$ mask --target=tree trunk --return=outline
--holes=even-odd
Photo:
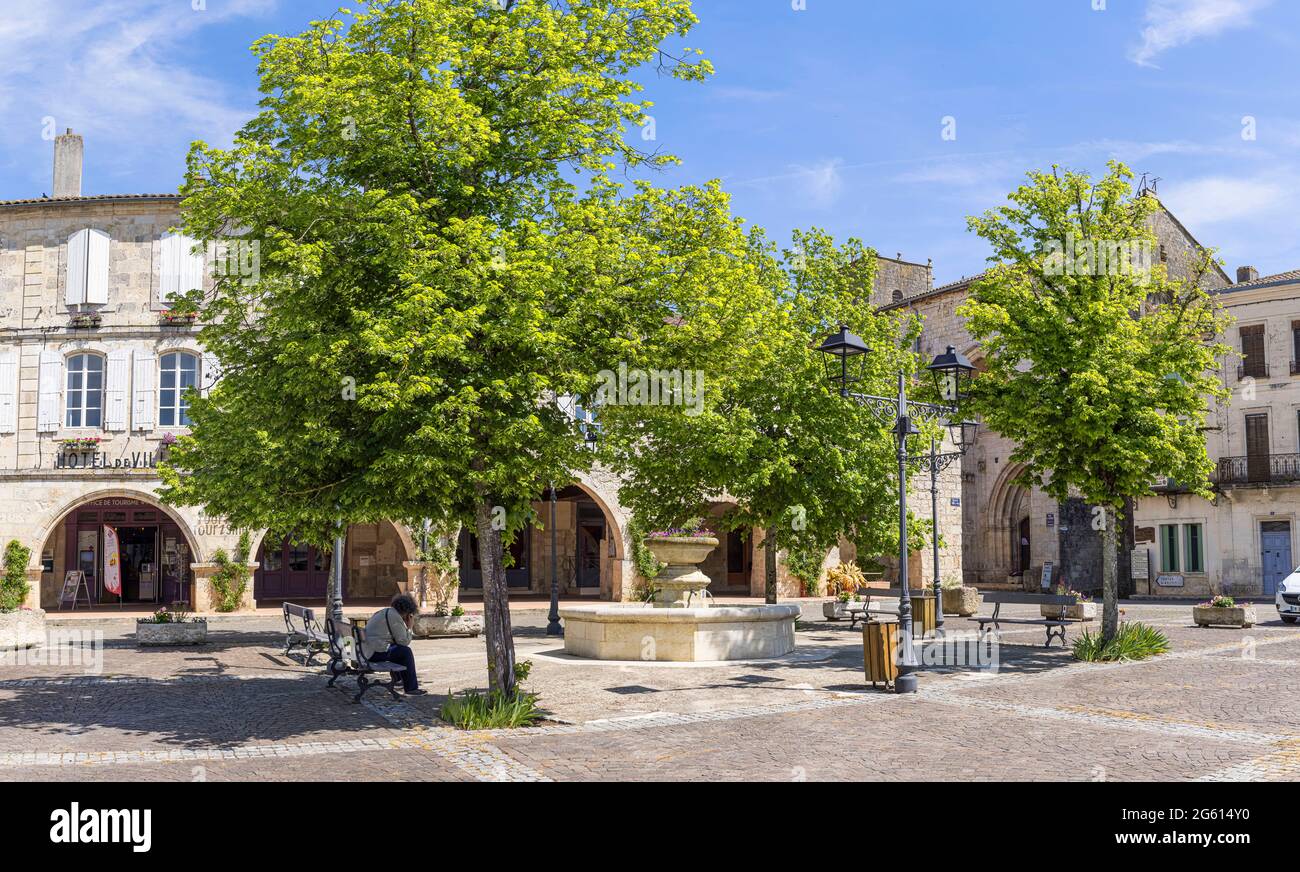
[[[1106,506],[1102,542],[1103,599],[1102,636],[1105,641],[1109,641],[1118,630],[1118,568],[1117,529],[1116,514],[1113,508]]]
[[[777,603],[777,540],[775,527],[769,527],[765,532],[764,548],[765,564],[765,601],[768,605]]]
[[[514,666],[515,653],[512,635],[501,531],[493,527],[492,504],[481,500],[476,508],[476,523],[482,579],[484,610],[484,632],[488,657],[489,688],[513,696],[515,690]]]

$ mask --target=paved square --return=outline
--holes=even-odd
[[[1068,651],[1043,649],[1038,627],[1004,633],[999,670],[935,669],[922,675],[920,693],[909,698],[872,690],[863,680],[860,630],[820,620],[819,603],[806,602],[796,653],[778,660],[727,664],[599,664],[567,657],[555,639],[544,635],[545,612],[523,608],[514,614],[519,657],[535,664],[529,683],[552,718],[542,727],[511,731],[461,732],[436,720],[445,692],[483,686],[486,662],[481,638],[416,642],[417,666],[430,695],[396,702],[373,690],[362,705],[352,705],[349,678],[327,691],[322,673],[281,656],[278,623],[261,617],[213,621],[209,644],[200,648],[136,650],[127,620],[77,620],[75,629],[103,632],[102,669],[91,675],[78,664],[1,662],[0,668],[0,780],[206,780],[277,781],[309,778],[371,780],[814,780],[818,779],[1027,780],[1300,780],[1300,628],[1283,626],[1269,606],[1258,607],[1262,623],[1249,630],[1199,629],[1190,624],[1190,605],[1125,604],[1126,618],[1156,624],[1171,637],[1174,653],[1149,662],[1106,665],[1075,664]],[[973,622],[949,618],[949,631],[974,631]]]

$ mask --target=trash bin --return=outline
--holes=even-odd
[[[883,682],[887,689],[892,688],[898,673],[896,654],[898,649],[899,623],[895,621],[868,620],[863,623],[864,664],[866,677],[874,687]]]
[[[913,637],[921,637],[929,635],[935,631],[937,623],[936,616],[936,600],[932,592],[926,592],[911,595]]]

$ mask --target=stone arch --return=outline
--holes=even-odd
[[[198,539],[187,520],[172,507],[164,503],[151,491],[120,487],[110,487],[87,492],[61,505],[41,526],[35,538],[36,544],[32,551],[32,561],[28,569],[39,569],[41,565],[41,552],[48,539],[67,518],[71,512],[88,503],[104,499],[117,498],[133,499],[150,505],[167,514],[176,524],[185,538],[194,562],[202,562],[203,553],[198,546]]]
[[[1024,517],[1029,517],[1031,490],[1014,481],[1025,469],[1024,464],[1008,464],[997,478],[990,493],[987,516],[990,520],[989,537],[985,544],[993,558],[993,566],[1000,576],[1009,575],[1018,564],[1018,558],[1013,545],[1018,542],[1018,526]],[[1028,568],[1021,566],[1022,572]]]

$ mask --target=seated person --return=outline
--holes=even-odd
[[[362,650],[368,660],[376,662],[390,662],[406,666],[405,671],[401,673],[405,692],[409,695],[422,695],[427,692],[418,687],[414,657],[410,647],[412,623],[419,610],[415,600],[408,594],[399,594],[392,599],[390,606],[377,611],[368,621],[365,630],[366,640]]]

